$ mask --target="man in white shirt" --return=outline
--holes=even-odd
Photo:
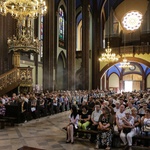
[[[122,119],[123,124],[122,125],[123,128],[120,134],[120,137],[123,142],[124,145],[126,145],[128,141],[128,145],[128,146],[132,146],[132,138],[134,135],[132,132],[133,129],[134,131],[134,118],[135,117],[131,116],[131,110],[130,109],[126,109],[125,112],[125,117],[123,118]],[[125,130],[126,129],[128,130]]]
[[[97,102],[95,104],[95,109],[92,113],[91,118],[92,125],[91,126],[91,130],[97,130],[97,129],[99,118],[102,113],[102,111],[100,109],[100,104],[101,103]],[[96,135],[91,135],[90,141],[93,142],[96,140]]]
[[[122,118],[126,117],[125,116],[124,109],[125,111],[125,106],[123,105],[121,105],[119,109],[120,110],[116,112],[116,126],[114,127],[114,131],[116,131],[117,132],[122,130],[122,124],[123,126]]]
[[[115,107],[113,108],[115,113],[120,110],[120,102],[118,101],[115,102]]]

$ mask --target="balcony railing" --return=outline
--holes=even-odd
[[[2,90],[6,88],[12,84],[18,82],[20,77],[19,75],[19,71],[20,72],[18,68],[15,68],[6,73],[1,75],[0,78],[0,90]]]
[[[132,55],[137,54],[150,54],[150,45],[140,45],[138,46],[128,46],[118,47],[112,48],[113,53],[115,53],[119,55],[122,54],[134,54]]]
[[[139,54],[150,54],[150,45],[140,45],[138,46],[127,46],[115,47],[111,47],[113,53],[118,54],[116,55],[127,54],[134,54],[132,55]],[[82,58],[82,50],[78,51],[76,51],[76,58]],[[92,51],[90,49],[89,51],[89,57],[91,57],[91,55]],[[104,49],[101,49],[99,53],[103,53],[104,51]]]
[[[14,88],[16,88],[18,86],[32,86],[33,81],[32,76],[32,68],[30,67],[17,67],[19,68],[15,68],[1,75],[0,76],[0,93],[1,95],[5,93],[6,93]]]

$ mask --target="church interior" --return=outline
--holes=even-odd
[[[59,91],[59,92],[72,91],[87,91],[98,90],[113,93],[150,91],[150,0],[60,0],[2,0],[0,3],[0,78],[0,100],[5,94],[11,97],[15,93],[20,96],[23,93],[45,93]],[[93,150],[95,145],[78,140],[76,145],[73,146],[64,144],[63,139],[66,133],[61,129],[69,113],[68,111],[41,118],[20,126],[16,126],[12,128],[0,129],[0,149],[5,150],[22,150],[24,145],[48,150],[52,149],[57,150],[78,149]],[[140,147],[135,147],[131,150],[140,149]],[[39,121],[41,126],[36,126]],[[51,132],[49,135],[44,130]],[[49,129],[50,125],[54,128]],[[25,150],[30,150],[29,148]]]
[[[21,92],[26,91],[44,91],[48,90],[52,91],[59,90],[89,90],[93,89],[110,90],[117,92],[126,91],[129,83],[131,87],[130,91],[139,90],[144,90],[149,89],[150,85],[149,80],[149,29],[150,31],[149,1],[145,0],[141,1],[137,0],[130,2],[126,0],[108,0],[76,0],[72,1],[62,0],[55,0],[51,1],[46,1],[46,8],[43,15],[37,12],[39,16],[26,17],[16,17],[11,10],[4,10],[3,5],[0,3],[1,13],[0,11],[1,29],[0,33],[1,37],[0,44],[1,49],[0,62],[0,90],[1,95],[11,91]],[[123,24],[123,18],[128,18],[125,16],[132,16],[132,11],[137,19],[124,20],[125,24]],[[106,53],[107,55],[107,59],[99,61]],[[109,46],[111,51],[108,55],[106,51]],[[122,63],[127,63],[123,66],[121,66]],[[135,23],[139,24],[134,27]],[[131,27],[127,25],[131,23]],[[112,59],[108,59],[108,57],[112,57]]]

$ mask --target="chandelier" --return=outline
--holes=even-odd
[[[46,14],[47,10],[47,7],[45,1],[41,0],[1,0],[0,5],[0,14],[4,15],[5,17],[7,14],[11,14],[11,16],[17,20],[17,33],[11,37],[9,37],[7,41],[9,52],[11,51],[15,51],[34,52],[39,53],[41,43],[39,39],[34,37],[34,19],[38,17],[40,15],[42,16]]]
[[[110,62],[118,61],[118,58],[117,58],[115,53],[112,53],[112,50],[109,45],[109,33],[110,29],[109,26],[110,22],[109,21],[109,17],[108,20],[108,37],[107,48],[105,49],[105,53],[102,53],[101,58],[100,56],[99,61],[105,62],[109,63]],[[107,8],[108,12],[108,18],[110,13],[109,8],[109,0],[107,1],[108,3],[108,10]]]
[[[137,29],[141,26],[142,18],[142,14],[140,12],[136,11],[130,11],[132,12],[128,12],[123,18],[123,21],[122,21],[124,28],[128,29],[126,30],[131,30],[132,31]]]
[[[109,42],[107,42],[107,48],[105,49],[105,53],[102,53],[101,58],[100,56],[99,61],[107,62],[111,62],[118,61],[118,58],[117,58],[115,53],[111,53],[112,50],[109,45]]]
[[[10,13],[12,17],[14,17],[16,19],[22,19],[20,20],[27,18],[25,17],[33,18],[37,18],[39,14],[42,15],[46,14],[47,10],[47,7],[45,1],[41,0],[1,0],[0,5],[0,13],[3,15],[7,15],[7,13]]]
[[[129,63],[125,57],[122,62],[121,62],[119,67],[122,68],[130,68],[131,67],[130,62]]]

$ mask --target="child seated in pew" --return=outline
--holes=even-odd
[[[79,129],[81,129],[86,130],[87,128],[90,124],[90,117],[91,117],[87,107],[88,106],[84,105],[82,107],[82,111],[79,117],[79,120],[78,125]],[[84,134],[83,138],[86,138],[86,134]]]

